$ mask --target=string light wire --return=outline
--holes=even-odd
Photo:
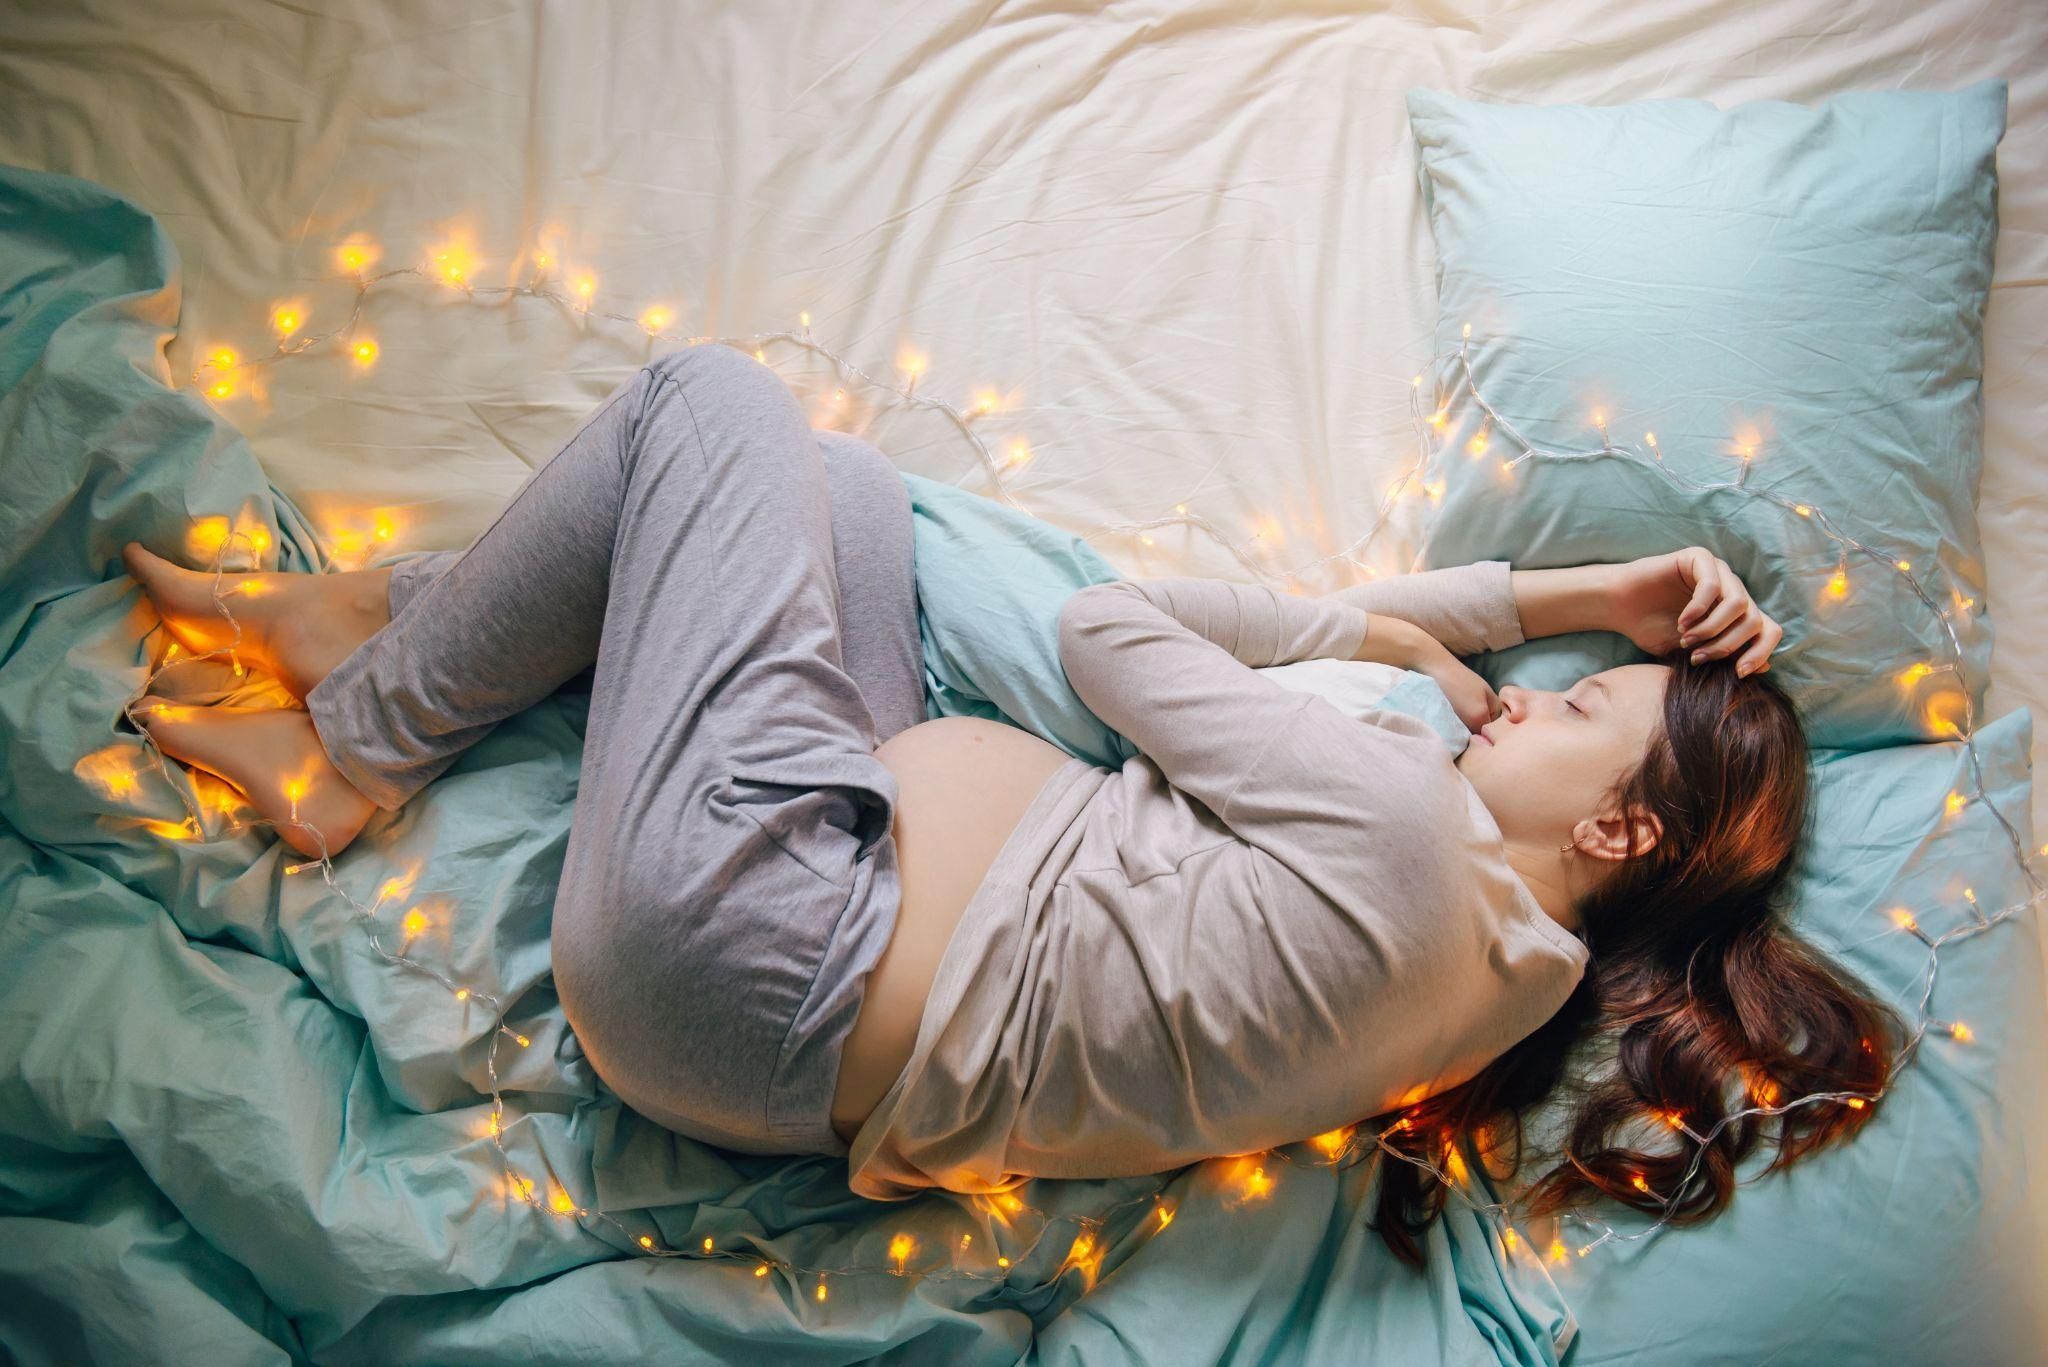
[[[920,1240],[901,1231],[889,1243],[890,1266],[812,1266],[717,1246],[714,1236],[682,1249],[576,1201],[559,1179],[544,1201],[503,1144],[505,1107],[497,1059],[506,1040],[527,1048],[532,1038],[507,1024],[508,1005],[497,995],[461,984],[433,964],[384,948],[376,913],[409,887],[410,879],[388,879],[368,906],[343,887],[319,829],[298,817],[302,783],[292,790],[289,825],[311,833],[320,853],[284,869],[289,876],[317,866],[326,885],[365,927],[372,949],[387,962],[425,974],[463,1003],[474,1000],[496,1014],[486,1064],[492,1103],[488,1126],[509,1192],[540,1212],[607,1224],[625,1239],[625,1251],[643,1256],[736,1259],[751,1263],[758,1278],[777,1270],[794,1283],[808,1278],[819,1302],[828,1298],[826,1278],[877,1274],[1002,1282],[1066,1221],[1078,1231],[1052,1278],[1078,1268],[1092,1286],[1105,1251],[1100,1242],[1120,1212],[1150,1204],[1144,1227],[1156,1234],[1175,1218],[1165,1191],[1181,1170],[1163,1174],[1157,1188],[1092,1215],[1038,1212],[1009,1191],[967,1195],[987,1219],[979,1229],[946,1236],[947,1250],[971,1251],[975,1232],[1012,1231],[1020,1214],[1038,1215],[1044,1223],[1019,1252],[995,1256],[990,1270],[948,1266],[909,1270]],[[1529,461],[1625,460],[1653,470],[1691,493],[1730,492],[1764,500],[1837,543],[1842,555],[1830,585],[1845,579],[1851,553],[1898,575],[1940,625],[1954,659],[1907,670],[1908,686],[1936,673],[1962,674],[1963,651],[1952,618],[1934,599],[1907,559],[1848,535],[1819,507],[1746,486],[1756,443],[1745,441],[1734,480],[1697,482],[1670,468],[1652,432],[1641,447],[1613,441],[1604,410],[1592,414],[1602,442],[1598,448],[1553,450],[1531,442],[1481,395],[1470,356],[1471,327],[1465,324],[1457,346],[1440,352],[1411,380],[1409,402],[1418,445],[1416,460],[1387,488],[1367,529],[1344,548],[1307,564],[1270,576],[1250,543],[1235,541],[1208,519],[1177,503],[1174,515],[1138,522],[1100,524],[1090,535],[1138,535],[1177,523],[1202,531],[1258,578],[1297,582],[1336,559],[1375,575],[1361,560],[1411,483],[1436,503],[1446,488],[1449,443],[1432,440],[1447,429],[1452,406],[1466,396],[1485,416],[1467,455],[1482,458],[1496,430],[1521,450],[1499,464],[1507,476]],[[213,350],[188,380],[217,401],[233,397],[233,375],[337,343],[366,368],[377,359],[376,343],[360,332],[364,302],[374,285],[410,277],[454,286],[468,296],[521,296],[549,300],[583,316],[636,325],[657,341],[739,345],[763,360],[762,343],[783,342],[824,355],[850,376],[911,406],[941,411],[973,445],[1001,501],[1024,510],[1007,489],[1003,473],[1022,460],[999,461],[973,425],[994,407],[984,400],[967,409],[914,393],[922,358],[905,365],[911,380],[902,388],[879,379],[813,338],[806,311],[798,331],[760,332],[744,338],[684,337],[665,332],[666,309],[631,315],[592,309],[595,279],[586,273],[573,281],[574,297],[548,287],[547,253],[527,285],[477,286],[468,279],[467,258],[443,252],[438,271],[416,266],[368,274],[376,249],[359,244],[341,249],[355,295],[344,322],[323,333],[304,332],[307,310],[293,302],[273,310],[276,350],[247,363],[226,347]],[[1264,1166],[1347,1167],[1378,1152],[1430,1171],[1449,1192],[1492,1223],[1510,1259],[1525,1242],[1512,1223],[1520,1202],[1479,1201],[1466,1194],[1460,1179],[1468,1170],[1455,1145],[1444,1149],[1443,1166],[1397,1149],[1386,1136],[1407,1129],[1408,1117],[1399,1116],[1368,1137],[1362,1121],[1274,1150],[1205,1160],[1235,1165],[1223,1173],[1240,1201],[1267,1195],[1275,1182]],[[1932,1027],[1967,1042],[1975,1033],[1960,1021],[1938,1021],[1928,1014],[1942,946],[1985,933],[2048,897],[2017,830],[1990,798],[1976,746],[1974,702],[1964,687],[1964,723],[1947,727],[1966,745],[1975,791],[1947,795],[1947,815],[1980,800],[2002,827],[2032,894],[1986,914],[1968,888],[1969,922],[1932,937],[1909,912],[1897,913],[1898,924],[1928,949],[1914,1033],[1900,1051],[1891,1075],[1895,1080]],[[175,666],[226,656],[239,679],[243,631],[222,590],[229,548],[245,540],[259,563],[270,536],[260,527],[227,531],[214,548],[212,602],[234,630],[229,644],[193,654],[172,643],[123,707],[161,775],[189,810],[185,824],[146,823],[169,840],[205,836],[203,813],[176,778],[135,710],[160,674]],[[1778,1116],[1798,1106],[1833,1101],[1859,1108],[1882,1098],[1890,1085],[1875,1093],[1822,1092],[1735,1110],[1702,1134],[1674,1112],[1663,1118],[1696,1145],[1691,1161],[1657,1221],[1628,1235],[1575,1208],[1562,1216],[1598,1234],[1575,1250],[1581,1257],[1604,1242],[1645,1239],[1670,1222],[1678,1200],[1720,1130],[1748,1116]],[[239,823],[230,815],[229,828],[283,827],[265,817]],[[1304,1144],[1329,1161],[1302,1160],[1287,1150]],[[1425,418],[1421,391],[1428,379],[1435,410]],[[1565,1261],[1565,1245],[1554,1239],[1549,1260]],[[1637,1189],[1656,1196],[1639,1175]],[[1958,597],[1959,612],[1975,601]]]

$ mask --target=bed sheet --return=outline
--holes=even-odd
[[[266,351],[273,303],[298,300],[310,332],[340,320],[351,300],[332,251],[351,232],[371,235],[385,268],[463,242],[475,284],[530,281],[543,243],[558,287],[589,271],[597,312],[670,311],[676,336],[801,330],[893,384],[921,357],[916,393],[966,406],[987,392],[1003,407],[977,422],[988,460],[941,410],[906,408],[789,343],[766,342],[764,354],[813,404],[814,422],[861,432],[909,471],[995,494],[991,466],[1029,444],[1001,484],[1026,510],[1090,538],[1125,573],[1284,574],[1317,591],[1362,573],[1342,557],[1412,455],[1406,381],[1427,353],[1435,296],[1402,94],[1419,84],[1487,100],[1612,102],[1661,96],[1816,101],[1841,91],[2010,80],[2009,130],[1999,150],[2002,227],[1987,325],[1983,527],[1997,646],[1990,716],[2048,700],[2048,633],[2029,628],[2048,605],[2048,368],[2048,10],[2024,0],[1700,0],[1632,5],[1426,0],[1365,13],[1250,0],[1051,9],[929,5],[325,4],[13,2],[0,55],[0,160],[83,176],[131,195],[163,220],[188,273],[173,370],[189,375],[214,345]],[[338,356],[283,365],[223,403],[276,483],[332,534],[390,524],[392,549],[464,545],[626,369],[665,343],[533,298],[482,300],[398,280],[366,304],[381,356],[367,372]],[[1414,492],[1359,560],[1382,573],[1409,567],[1425,496]],[[1103,524],[1175,516],[1175,504],[1211,525],[1150,527],[1151,545]]]
[[[786,337],[761,346],[824,425],[860,432],[911,472],[997,496],[1079,533],[1128,574],[1276,575],[1294,569],[1312,592],[1361,573],[1344,558],[1411,455],[1406,380],[1427,353],[1436,302],[1402,94],[1416,84],[1496,100],[1611,102],[1661,96],[1816,101],[1841,91],[2010,80],[2009,130],[2000,148],[2001,233],[1986,329],[1985,460],[1980,502],[1996,646],[1989,718],[2048,700],[2048,458],[2048,370],[2048,11],[2025,0],[1773,0],[1610,5],[1423,0],[1356,15],[1314,4],[1120,4],[1092,13],[1042,7],[439,4],[17,3],[0,36],[0,159],[113,185],[156,214],[182,256],[184,294],[171,371],[190,377],[218,345],[261,356],[274,306],[288,300],[313,332],[339,322],[352,303],[334,248],[365,233],[386,268],[453,252],[473,285],[592,279],[593,315],[668,309],[674,335],[804,333],[878,376],[964,407],[987,392],[996,410],[964,427],[944,410],[904,404]],[[364,299],[376,364],[316,353],[248,372],[221,403],[277,486],[344,552],[464,545],[623,374],[667,342],[541,298],[487,296],[400,277]],[[1410,566],[1427,497],[1410,494],[1358,560],[1382,574]],[[1192,516],[1135,534],[1104,527],[1176,515]],[[2034,786],[2035,828],[2048,830],[2048,794]]]

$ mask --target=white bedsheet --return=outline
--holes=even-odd
[[[908,345],[929,358],[917,390],[966,406],[985,387],[1011,405],[980,423],[998,457],[1020,436],[1033,453],[1009,481],[1021,507],[1079,532],[1190,507],[1277,571],[1320,561],[1356,538],[1411,453],[1406,382],[1425,355],[1434,306],[1431,253],[1401,95],[1418,83],[1488,100],[1611,102],[1658,96],[1815,101],[1851,88],[1952,88],[1991,75],[2011,81],[1996,282],[1987,320],[1986,463],[1980,495],[1996,646],[1991,715],[2027,702],[2048,723],[2048,455],[2048,7],[2022,0],[1707,0],[1615,6],[1600,0],[1423,0],[1364,15],[1311,4],[1129,4],[1095,17],[1052,6],[558,4],[67,0],[8,7],[0,22],[0,159],[108,182],[160,215],[186,262],[187,299],[171,365],[182,378],[217,344],[262,354],[272,302],[296,297],[316,333],[348,313],[332,250],[351,231],[375,237],[389,268],[466,234],[479,285],[530,280],[539,242],[569,271],[594,271],[600,312],[670,308],[679,334],[735,336],[795,327],[807,309],[816,339],[887,377]],[[482,300],[407,279],[375,288],[364,317],[381,350],[368,372],[333,354],[296,358],[241,382],[225,405],[277,482],[332,532],[388,518],[391,548],[464,545],[612,385],[659,345],[629,325],[581,318],[537,298]],[[851,383],[843,407],[823,358],[770,342],[766,358],[813,401],[814,422],[862,432],[909,470],[988,491],[978,454],[945,417]],[[1133,574],[1250,572],[1199,531],[1098,536],[1105,556]],[[1382,574],[1409,567],[1414,518],[1367,557]],[[1350,581],[1341,560],[1307,581],[1316,591]]]

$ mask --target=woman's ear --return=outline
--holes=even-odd
[[[1655,848],[1662,836],[1662,824],[1658,815],[1637,804],[1625,814],[1618,808],[1609,810],[1581,824],[1581,828],[1591,826],[1577,842],[1581,851],[1594,857],[1616,861],[1643,856]]]

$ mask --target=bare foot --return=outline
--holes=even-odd
[[[352,786],[329,761],[308,713],[295,709],[235,709],[195,706],[148,694],[135,705],[135,713],[165,754],[216,774],[242,791],[261,816],[275,823],[278,834],[291,848],[311,857],[337,854],[355,838],[377,807]]]
[[[220,594],[242,629],[237,653],[273,673],[292,694],[302,699],[338,664],[389,621],[388,594],[390,568],[332,574],[224,573],[219,576]],[[214,599],[215,573],[182,568],[132,541],[123,546],[123,561],[144,589],[176,639],[195,654],[228,647],[235,644],[235,630]]]

